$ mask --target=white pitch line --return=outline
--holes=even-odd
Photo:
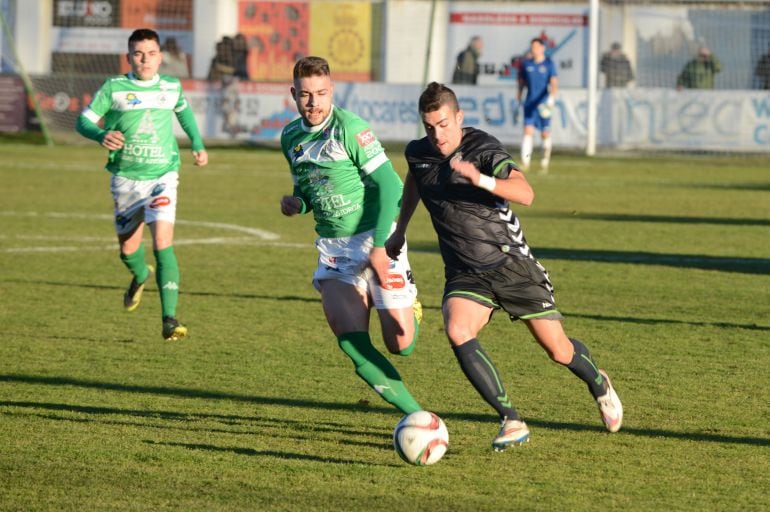
[[[233,224],[226,223],[177,219],[176,223],[186,225],[219,230],[232,231],[248,235],[248,237],[213,237],[198,239],[176,239],[173,245],[208,245],[221,244],[250,245],[265,245],[283,247],[309,247],[309,244],[278,242],[280,235],[266,230]],[[11,217],[21,217],[67,219],[112,220],[114,216],[105,214],[90,214],[71,212],[36,212],[0,211],[0,216]],[[47,246],[6,248],[0,249],[1,253],[36,253],[69,252],[88,250],[117,250],[117,243],[106,245],[100,245],[88,247],[67,245],[63,246]],[[103,242],[104,238],[89,237],[71,238],[56,236],[47,238],[42,235],[18,235],[18,239],[60,240],[92,242]],[[9,238],[6,234],[2,238]]]

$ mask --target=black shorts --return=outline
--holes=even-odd
[[[528,320],[536,318],[559,319],[563,317],[556,308],[553,296],[553,289],[546,270],[536,260],[511,258],[505,265],[483,273],[458,273],[447,277],[443,300],[453,297],[462,297],[497,310],[502,309],[508,313],[512,321],[518,319]]]

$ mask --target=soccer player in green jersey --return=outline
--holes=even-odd
[[[313,276],[314,286],[320,291],[324,313],[342,351],[352,359],[357,374],[385,400],[406,414],[422,409],[404,386],[399,374],[384,355],[373,346],[369,334],[370,308],[377,308],[386,347],[393,354],[408,355],[414,347],[421,312],[406,253],[391,261],[385,252],[384,243],[393,228],[401,196],[402,184],[382,146],[366,122],[354,114],[333,105],[333,88],[328,61],[319,57],[304,57],[295,64],[291,92],[301,117],[286,126],[281,135],[282,150],[289,164],[294,183],[293,193],[281,198],[281,212],[287,216],[313,212],[317,231],[318,266]]]
[[[187,329],[176,318],[179,289],[179,269],[173,246],[173,238],[177,199],[178,172],[180,165],[179,149],[173,133],[173,119],[174,115],[192,142],[192,152],[196,165],[203,166],[209,162],[192,110],[186,102],[179,79],[158,73],[162,58],[158,34],[151,29],[138,29],[129,36],[127,59],[132,71],[125,75],[109,77],[95,94],[90,104],[78,118],[76,128],[80,134],[99,143],[109,151],[106,169],[112,174],[111,189],[114,201],[115,224],[122,260],[134,277],[124,295],[124,308],[132,312],[138,307],[145,284],[155,269],[146,263],[143,241],[143,229],[146,223],[152,235],[157,270],[155,274],[162,304],[162,337],[167,340],[177,340],[187,335]],[[103,128],[98,124],[103,119]]]

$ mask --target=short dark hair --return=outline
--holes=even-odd
[[[142,41],[147,40],[152,40],[156,42],[160,47],[160,39],[158,33],[151,29],[143,28],[134,31],[130,36],[128,40],[128,46],[130,51],[132,44]]]
[[[443,105],[448,105],[455,111],[459,111],[459,104],[456,96],[453,90],[444,85],[437,82],[433,82],[428,85],[419,98],[418,106],[420,114],[438,111]]]
[[[545,43],[543,39],[538,37],[532,39],[530,44],[536,42],[537,42],[542,45],[545,46]]]
[[[325,58],[314,56],[308,56],[300,59],[296,62],[293,71],[293,79],[295,80],[312,76],[330,76],[330,68],[328,62]]]

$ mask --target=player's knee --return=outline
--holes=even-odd
[[[445,328],[445,332],[450,342],[454,345],[458,345],[463,343],[470,339],[474,338],[476,335],[468,325],[458,322],[449,322]]]

